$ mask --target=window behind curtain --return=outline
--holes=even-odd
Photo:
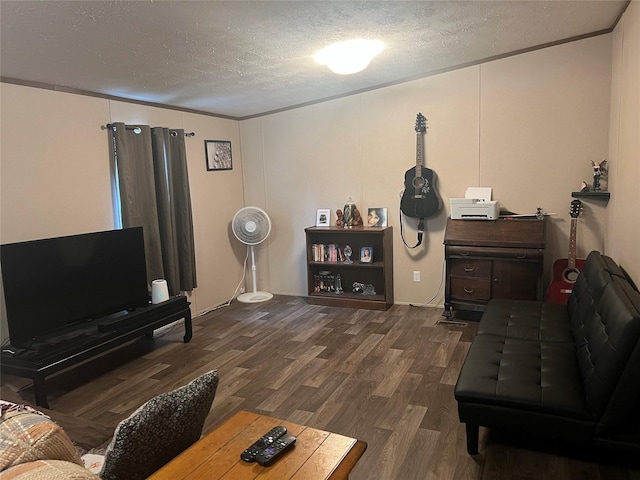
[[[171,296],[183,291],[190,291],[197,286],[192,214],[184,138],[184,131],[144,125],[129,126],[122,123],[114,123],[109,131],[113,172],[114,207],[117,228],[142,226],[145,234],[145,250],[147,258],[147,270],[149,285],[155,279],[166,278]]]

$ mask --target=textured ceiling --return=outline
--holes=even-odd
[[[0,1],[0,75],[6,81],[84,91],[238,118],[249,117],[406,81],[496,57],[612,29],[629,0],[477,1],[124,1]],[[314,61],[312,55],[330,42],[360,37],[385,41],[386,47],[363,73],[339,77]]]

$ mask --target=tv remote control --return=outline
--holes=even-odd
[[[248,462],[253,462],[260,451],[268,447],[272,446],[275,441],[287,433],[286,427],[282,426],[276,426],[266,433],[248,448],[241,453],[241,460]]]
[[[256,456],[255,459],[257,463],[263,466],[267,466],[274,462],[277,458],[296,442],[296,437],[287,433],[276,439],[272,445],[262,449]]]

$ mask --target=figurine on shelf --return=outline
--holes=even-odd
[[[581,185],[581,192],[595,192],[606,191],[606,187],[602,189],[601,182],[601,178],[606,177],[607,173],[607,165],[608,161],[605,159],[600,162],[592,162],[593,172],[593,184],[589,185],[583,181]]]
[[[354,294],[355,293],[366,295],[376,295],[375,289],[373,285],[371,284],[365,284],[358,282],[354,282],[352,286],[352,290]]]
[[[341,280],[341,276],[340,274],[336,274],[335,279],[335,293],[338,295],[343,294],[343,290]]]
[[[376,292],[374,286],[371,284],[366,284],[364,285],[363,294],[366,295],[376,295]]]
[[[360,212],[356,207],[354,210],[354,215],[353,226],[362,226],[363,224],[363,220],[361,216]]]
[[[343,209],[344,215],[344,228],[351,228],[354,224],[354,215],[356,210],[356,206],[354,202],[350,196],[348,200],[345,205]]]
[[[344,263],[347,264],[352,264],[353,262],[350,258],[353,252],[351,246],[349,245],[345,245],[344,250]]]
[[[341,209],[337,209],[336,212],[337,217],[336,224],[337,227],[343,227],[345,226],[344,215]]]
[[[605,159],[600,162],[592,162],[593,170],[593,191],[601,191],[600,181],[601,177],[606,176],[607,172],[607,160]]]

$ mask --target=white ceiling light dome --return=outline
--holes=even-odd
[[[316,53],[313,58],[319,63],[325,65],[332,71],[337,74],[346,75],[356,73],[363,70],[367,67],[374,56],[381,52],[384,47],[384,42],[376,40],[355,39],[332,44]]]

